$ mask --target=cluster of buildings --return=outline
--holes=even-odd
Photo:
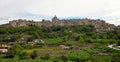
[[[120,25],[116,26],[120,29]]]
[[[97,31],[101,31],[99,32],[109,30],[113,30],[117,27],[113,24],[111,24],[104,22],[106,21],[102,20],[97,19],[99,20],[87,19],[88,18],[82,19],[66,19],[60,20],[56,17],[58,16],[54,16],[52,19],[52,21],[43,19],[42,21],[38,22],[36,22],[32,20],[24,20],[20,19],[11,21],[9,23],[10,26],[15,27],[20,27],[25,26],[23,27],[33,25],[41,27],[57,26],[72,26],[77,25],[75,26],[80,25],[91,25],[95,27]]]
[[[5,43],[6,42],[0,42],[0,54],[8,52],[8,49],[13,45],[17,44],[24,45],[22,44],[26,45],[30,45],[33,46],[39,43],[44,43],[44,41],[43,40],[35,39],[32,41],[27,42],[21,41],[17,41]]]
[[[8,50],[9,46],[5,43],[0,43],[0,53],[4,53],[8,52]]]

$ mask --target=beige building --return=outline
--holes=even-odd
[[[58,49],[67,50],[71,48],[69,47],[64,45],[60,45],[59,44]]]
[[[8,52],[8,45],[3,43],[1,43],[0,46],[0,53],[4,53]]]

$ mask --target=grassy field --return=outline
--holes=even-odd
[[[51,38],[48,39],[44,39],[44,42],[48,44],[57,44],[62,42],[64,40],[61,38],[54,38],[50,39]]]
[[[44,47],[42,48],[37,48],[29,49],[25,49],[22,51],[29,53],[33,52],[35,49],[36,51],[41,50],[41,51],[44,50],[48,50],[52,51],[56,49],[54,47],[48,48],[49,47]]]

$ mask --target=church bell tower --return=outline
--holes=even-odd
[[[56,15],[52,18],[52,22],[55,22],[59,20]]]

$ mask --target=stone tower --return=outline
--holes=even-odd
[[[56,15],[52,18],[52,22],[54,22],[58,21],[58,19]]]

